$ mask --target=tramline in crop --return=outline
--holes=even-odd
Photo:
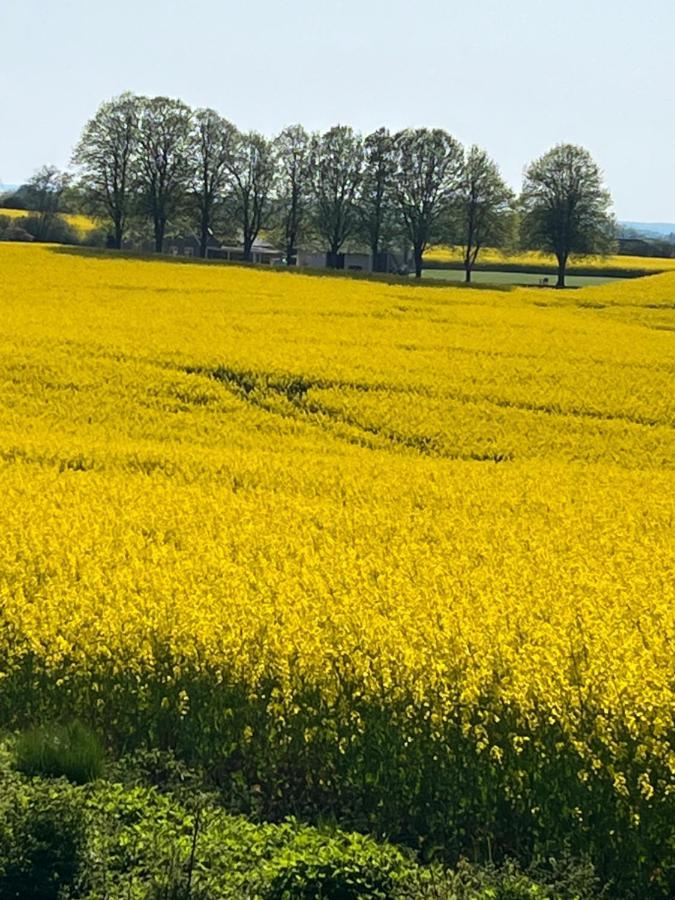
[[[266,814],[333,812],[394,839],[443,847],[446,856],[558,852],[588,853],[605,876],[662,890],[670,877],[662,864],[673,812],[672,341],[673,274],[568,293],[423,288],[205,266],[89,257],[36,246],[3,246],[0,424],[0,712],[4,726],[77,712],[122,749],[149,741],[258,785]]]

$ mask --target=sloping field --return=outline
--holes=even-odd
[[[585,270],[616,270],[658,272],[675,270],[675,258],[664,258],[621,255],[610,255],[591,257],[573,257],[570,261],[570,268],[581,268]],[[508,253],[492,248],[485,248],[478,256],[477,265],[531,267],[535,268],[546,267],[557,268],[556,258],[551,255],[532,251],[528,252]],[[456,264],[463,261],[462,248],[453,246],[437,246],[429,249],[425,254],[425,262]]]
[[[0,720],[4,726],[75,713],[98,727],[117,750],[150,742],[212,767],[219,778],[253,786],[264,815],[329,816],[449,858],[588,854],[617,896],[666,897],[673,886],[673,475],[675,274],[570,292],[416,287],[161,261],[128,260],[32,245],[0,245]]]
[[[80,214],[64,213],[60,213],[59,217],[63,219],[75,229],[83,235],[85,235],[93,230],[97,227],[95,220],[88,216]],[[0,208],[0,217],[4,216],[13,219],[36,215],[38,214],[27,210],[23,210],[4,208]]]

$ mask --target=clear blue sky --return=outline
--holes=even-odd
[[[559,140],[584,144],[603,167],[619,218],[649,221],[675,221],[675,0],[569,0],[556,4],[538,0],[303,0],[283,3],[278,0],[112,0],[0,0],[0,183],[22,182],[42,163],[66,164],[82,127],[101,101],[124,91],[177,96],[194,106],[213,106],[243,129],[254,128],[269,134],[296,120],[313,130],[341,121],[364,131],[383,125],[393,128],[422,125],[445,127],[463,142],[485,145],[516,189],[525,164]]]

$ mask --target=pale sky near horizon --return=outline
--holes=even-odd
[[[569,0],[559,5],[540,0],[406,0],[298,0],[294,3],[166,0],[0,0],[0,183],[22,183],[44,162],[65,166],[83,125],[102,101],[126,90],[179,97],[193,106],[211,106],[243,129],[255,129],[271,135],[295,121],[314,131],[341,122],[366,132],[383,125],[393,129],[423,125],[446,128],[462,142],[482,144],[499,164],[507,180],[518,190],[524,164],[562,140],[586,146],[602,167],[620,219],[675,223],[675,0]]]

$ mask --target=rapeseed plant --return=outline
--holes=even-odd
[[[11,727],[77,715],[122,749],[149,742],[256,784],[266,814],[336,814],[355,826],[458,856],[586,854],[622,890],[664,897],[672,884],[673,746],[673,347],[670,335],[675,274],[557,294],[530,289],[494,292],[367,283],[225,267],[95,257],[38,246],[0,246],[0,534],[0,720]]]

